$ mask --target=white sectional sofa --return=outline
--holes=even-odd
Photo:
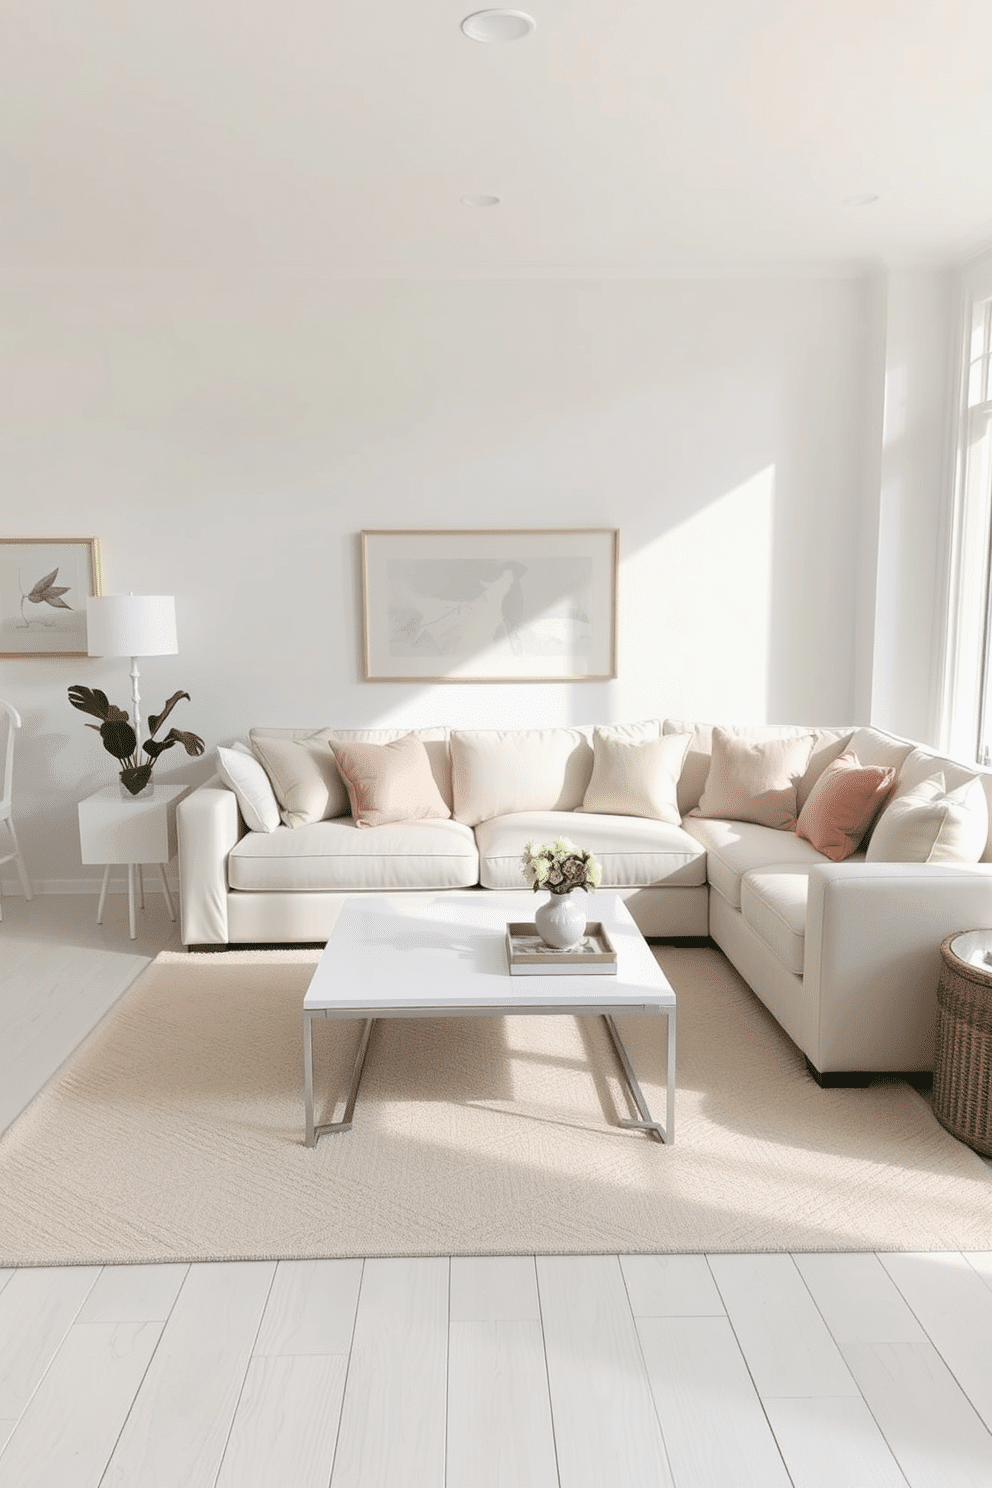
[[[992,849],[988,840],[992,773],[940,758],[926,748],[867,727],[725,726],[717,736],[763,747],[771,740],[799,740],[807,751],[802,774],[795,777],[795,809],[800,812],[824,770],[842,755],[895,771],[895,782],[874,828],[874,842],[902,840],[887,825],[923,797],[967,799],[969,830],[941,839],[925,861],[880,861],[871,844],[835,862],[794,830],[697,812],[711,777],[714,726],[668,719],[621,726],[498,731],[420,730],[440,814],[364,827],[356,825],[332,750],[409,739],[404,730],[253,729],[252,746],[275,790],[279,822],[268,830],[249,830],[236,793],[217,776],[187,795],[177,811],[183,941],[199,949],[326,940],[344,898],[359,892],[520,889],[522,913],[534,902],[521,876],[520,854],[526,841],[566,836],[595,853],[603,868],[603,890],[621,894],[645,936],[661,938],[711,937],[800,1050],[820,1083],[848,1083],[879,1072],[924,1073],[931,1069],[940,941],[953,931],[992,924]],[[652,798],[615,800],[600,762],[642,747],[660,776],[676,761],[673,777]]]

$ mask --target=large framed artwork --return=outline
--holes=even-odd
[[[381,530],[361,532],[364,638],[364,675],[367,680],[453,682],[606,680],[616,676],[616,629],[619,534],[616,529],[506,529],[498,530]]]
[[[95,538],[0,538],[0,654],[4,657],[87,656],[86,600],[89,596],[101,594],[99,541]]]

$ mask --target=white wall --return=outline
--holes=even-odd
[[[93,278],[8,284],[0,331],[1,474],[6,535],[100,536],[106,592],[175,593],[182,654],[143,663],[143,703],[151,710],[179,686],[192,693],[172,719],[216,744],[243,734],[251,724],[451,724],[507,727],[667,715],[827,722],[853,720],[857,533],[862,492],[868,334],[862,281],[805,279],[671,282],[160,282]],[[432,687],[360,681],[357,535],[361,527],[618,526],[621,530],[619,679],[612,683]],[[33,878],[50,882],[81,879],[75,801],[113,778],[113,763],[64,697],[72,682],[104,687],[122,705],[129,696],[125,661],[0,661],[0,689],[25,715],[17,787],[19,824]],[[172,752],[156,777],[204,778],[209,766]]]
[[[865,622],[872,621],[871,716],[876,725],[913,739],[938,743],[946,555],[950,532],[952,408],[951,403],[952,274],[941,270],[893,270],[874,284],[873,318],[884,315],[884,360],[878,356],[878,336],[875,341],[873,396],[882,403],[881,429],[875,423],[877,447],[869,466],[866,514],[874,525],[874,571],[873,614],[863,611]]]

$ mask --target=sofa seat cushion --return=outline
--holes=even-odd
[[[230,889],[253,891],[341,891],[464,888],[478,884],[478,855],[472,830],[450,819],[401,822],[359,829],[349,817],[291,828],[282,825],[270,834],[249,833],[232,848],[227,865]]]
[[[710,885],[735,909],[741,908],[741,879],[748,871],[782,865],[808,866],[829,861],[807,841],[795,834],[751,823],[691,817],[684,820],[684,829],[705,848],[707,856],[707,874]]]
[[[794,864],[747,872],[741,880],[741,912],[744,922],[767,946],[789,971],[798,976],[803,975],[808,887],[808,865]]]
[[[561,835],[593,853],[602,866],[602,888],[648,887],[653,885],[702,886],[706,881],[706,853],[681,827],[654,820],[626,816],[547,811],[511,813],[479,824],[475,831],[479,848],[481,885],[491,889],[526,888],[520,857],[527,842],[549,843]]]

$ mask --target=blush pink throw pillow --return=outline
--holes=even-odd
[[[894,788],[896,771],[890,767],[862,765],[855,753],[845,752],[828,765],[814,785],[797,823],[797,835],[804,838],[832,861],[840,861],[855,852]]]
[[[451,812],[441,795],[431,770],[428,754],[422,741],[411,733],[384,745],[368,742],[341,742],[331,739],[330,747],[348,794],[352,816],[357,827],[370,827],[394,822],[450,818]]]

